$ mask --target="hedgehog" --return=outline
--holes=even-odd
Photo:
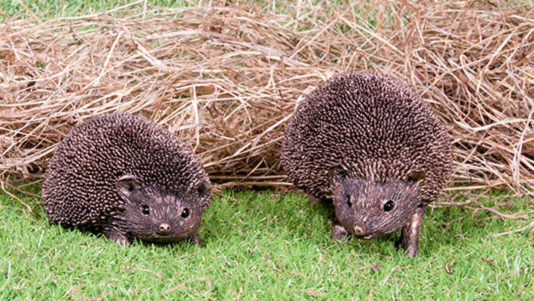
[[[143,117],[135,116],[125,113],[114,113],[97,116],[72,129],[59,145],[53,155],[46,170],[42,193],[42,203],[51,224],[58,224],[64,227],[99,233],[120,244],[130,244],[136,238],[144,241],[160,243],[170,243],[185,239],[201,244],[197,231],[200,226],[202,213],[211,203],[211,185],[207,175],[191,148],[165,129]]]
[[[351,235],[367,239],[389,234],[402,228],[400,237],[395,246],[401,246],[407,255],[415,256],[419,251],[418,240],[422,219],[428,204],[437,198],[450,176],[452,157],[450,137],[444,125],[432,110],[414,90],[397,78],[368,71],[352,71],[335,76],[323,83],[305,98],[297,107],[286,128],[281,157],[282,166],[292,182],[309,196],[310,200],[323,202],[333,209],[332,220],[332,238],[337,239]]]

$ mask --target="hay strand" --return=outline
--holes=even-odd
[[[40,176],[57,144],[72,127],[98,114],[121,111],[144,115],[166,127],[185,141],[189,141],[204,163],[212,179],[223,185],[289,186],[278,160],[285,124],[298,102],[326,78],[345,70],[365,68],[396,75],[406,80],[430,103],[449,126],[454,139],[455,173],[449,189],[509,188],[521,194],[532,194],[534,183],[534,52],[534,10],[503,8],[504,2],[494,6],[490,2],[464,1],[436,3],[428,1],[410,2],[369,2],[346,5],[327,3],[320,7],[300,1],[283,14],[238,4],[168,8],[151,7],[141,0],[110,11],[77,17],[48,18],[16,16],[0,24],[0,181],[7,181],[9,174],[24,178]],[[354,11],[368,12],[357,16]]]

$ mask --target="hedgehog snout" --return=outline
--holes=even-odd
[[[364,236],[366,233],[367,232],[365,226],[360,224],[356,224],[353,228],[354,234],[357,236]]]
[[[167,223],[163,222],[158,227],[156,233],[162,235],[166,235],[170,234],[171,230],[171,226]]]

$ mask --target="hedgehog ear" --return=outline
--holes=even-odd
[[[412,183],[418,183],[423,180],[424,180],[426,176],[425,172],[421,170],[421,171],[410,171],[406,177],[407,182]]]
[[[207,198],[202,205],[202,209],[204,210],[210,205],[211,201],[211,195],[210,197],[211,191],[211,184],[209,180],[208,180],[201,182],[201,184],[197,187],[197,191],[199,195],[200,198]]]
[[[201,182],[199,186],[197,187],[197,191],[200,197],[204,197],[208,195],[209,195],[210,191],[210,185],[211,187],[209,180]]]
[[[126,197],[128,197],[131,193],[137,189],[138,185],[137,178],[133,175],[127,174],[129,175],[124,175],[119,178],[116,182],[116,186],[120,194]]]
[[[331,167],[328,172],[328,176],[331,182],[331,183],[335,184],[338,183],[342,183],[345,181],[346,177],[346,173],[344,169],[340,166],[333,166],[335,167]]]

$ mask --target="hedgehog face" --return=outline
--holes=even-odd
[[[130,236],[136,237],[145,241],[160,242],[174,242],[187,238],[196,233],[201,223],[201,219],[203,208],[202,204],[209,203],[210,193],[209,183],[204,182],[191,192],[182,192],[175,194],[166,193],[154,187],[146,187],[138,184],[135,177],[128,175],[120,178],[117,182],[118,193],[124,201],[122,208],[115,217],[115,225]]]
[[[338,172],[332,177],[332,182],[334,194],[333,201],[335,208],[336,217],[346,230],[359,237],[368,239],[391,233],[401,228],[410,218],[419,204],[418,199],[420,192],[420,182],[424,177],[424,173],[418,172],[409,174],[404,180],[384,183],[379,183],[372,181],[360,179],[353,179],[348,177],[342,172]]]

